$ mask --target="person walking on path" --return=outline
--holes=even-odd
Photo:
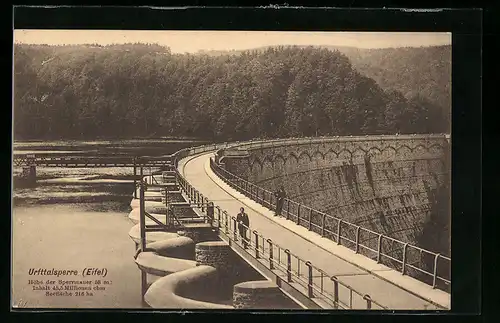
[[[276,203],[276,209],[275,216],[281,216],[282,209],[284,204],[284,199],[285,201],[286,194],[282,185],[280,188],[274,194],[276,198],[277,202]]]
[[[214,206],[213,202],[210,201],[207,206],[207,216],[209,223],[212,223],[214,219]]]
[[[243,246],[246,250],[247,246],[247,241],[246,232],[249,227],[249,220],[248,216],[245,212],[243,207],[240,208],[240,213],[238,213],[237,218],[239,233],[242,239],[243,243]]]

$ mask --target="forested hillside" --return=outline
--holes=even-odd
[[[452,63],[451,56],[452,50],[450,45],[443,46],[413,47],[373,49],[339,46],[322,46],[333,51],[339,51],[347,56],[355,69],[365,76],[374,79],[384,90],[396,90],[402,93],[406,98],[410,99],[416,96],[421,96],[429,100],[440,108],[450,121],[451,103],[451,67]],[[206,54],[214,56],[229,55],[239,55],[244,51],[200,51],[200,54]],[[270,47],[261,47],[253,50],[261,52]]]
[[[284,137],[294,135],[350,135],[386,133],[429,133],[446,131],[445,117],[440,109],[423,97],[405,98],[401,92],[385,91],[373,80],[362,75],[352,67],[348,58],[339,52],[316,48],[281,47],[226,56],[171,54],[168,48],[156,45],[128,44],[108,46],[49,46],[15,45],[14,60],[14,127],[15,139],[143,137],[150,136],[196,136],[212,139],[230,140],[257,137]]]
[[[352,48],[339,48],[340,51],[347,55],[356,69],[364,75],[374,79],[381,86],[386,89],[394,89],[400,91],[408,98],[418,95],[423,96],[439,106],[447,112],[451,111],[451,46],[438,46],[415,48],[360,49]]]

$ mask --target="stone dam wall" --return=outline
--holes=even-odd
[[[450,197],[450,138],[443,135],[408,135],[406,136],[381,136],[322,138],[307,140],[294,139],[265,144],[259,143],[244,143],[219,152],[217,158],[228,171],[272,192],[283,185],[288,197],[292,200],[352,223],[385,235],[435,252],[450,255],[449,209]]]

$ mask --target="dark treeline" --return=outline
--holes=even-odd
[[[15,45],[14,60],[14,131],[16,140],[68,138],[72,139],[177,136],[193,136],[217,140],[249,139],[255,137],[276,137],[322,135],[345,135],[447,132],[447,117],[441,109],[422,96],[407,98],[400,92],[383,90],[371,79],[363,76],[354,69],[346,56],[337,51],[315,48],[278,47],[259,51],[247,51],[239,55],[210,56],[206,55],[172,54],[167,47],[145,44],[127,44],[106,46],[92,45],[70,46]]]
[[[397,90],[403,93],[405,97],[410,98],[418,94],[422,95],[439,106],[446,111],[450,111],[451,103],[451,45],[437,46],[415,48],[408,47],[404,48],[368,49],[359,50],[346,48],[338,49],[348,56],[356,69],[364,75],[373,79],[385,89],[390,88]]]

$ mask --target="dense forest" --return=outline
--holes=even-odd
[[[322,46],[325,48],[339,51],[347,56],[355,69],[364,75],[375,80],[385,90],[396,90],[401,92],[408,100],[417,95],[422,96],[439,106],[448,116],[451,109],[451,67],[452,63],[451,56],[451,45],[443,45],[440,46],[369,49],[343,46]],[[228,55],[240,55],[243,51],[239,50],[225,51],[202,51],[198,53],[215,56]],[[257,51],[265,51],[269,46],[256,48]]]
[[[238,55],[172,54],[167,47],[146,44],[58,46],[16,44],[14,50],[14,134],[16,140],[66,138],[71,139],[151,137],[166,136],[193,136],[216,140],[248,139],[254,137],[280,137],[310,135],[344,135],[448,132],[448,115],[439,104],[419,93],[410,95],[391,89],[385,89],[355,69],[347,56],[338,51],[323,48],[275,47],[259,50],[244,51]]]
[[[418,94],[425,97],[435,104],[439,106],[445,111],[449,112],[451,109],[451,45],[438,46],[415,48],[360,49],[347,47],[338,49],[347,56],[348,56],[354,66],[359,72],[368,77],[372,78],[381,86],[385,89],[394,89],[402,92],[405,97],[410,98]]]

